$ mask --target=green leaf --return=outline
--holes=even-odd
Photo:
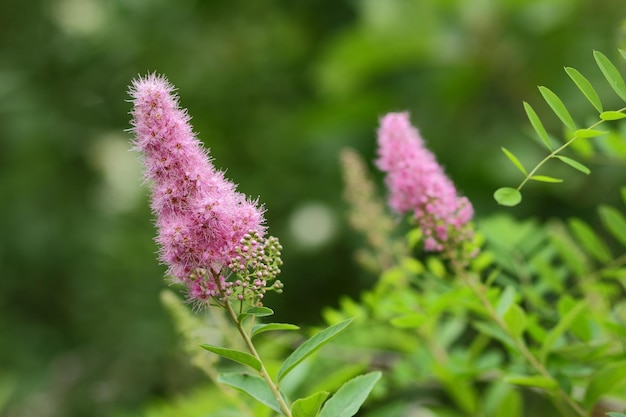
[[[503,318],[508,328],[512,335],[516,338],[521,336],[525,330],[527,321],[525,312],[520,306],[516,304],[512,304],[503,316]]]
[[[609,121],[613,120],[617,120],[621,119],[626,118],[626,114],[622,112],[618,111],[605,111],[600,114],[600,118],[603,120]]]
[[[544,143],[548,148],[548,149],[552,151],[552,148],[549,137],[540,119],[530,104],[526,102],[523,102],[524,108],[526,112],[528,118],[533,128],[539,137]]]
[[[626,58],[626,51],[621,49],[618,49],[621,55],[625,60]]]
[[[616,239],[622,244],[626,246],[626,221],[623,216],[618,210],[613,207],[605,205],[601,205],[598,211],[602,222],[604,226],[612,235]]]
[[[489,322],[476,321],[472,323],[473,327],[481,333],[488,336],[492,338],[500,341],[513,348],[515,346],[511,338],[499,327]]]
[[[540,175],[534,175],[529,177],[529,179],[541,182],[552,183],[559,183],[564,181],[561,179],[548,176]]]
[[[325,344],[335,337],[347,327],[352,321],[352,319],[348,319],[329,327],[315,335],[300,345],[283,363],[277,374],[277,380],[280,382],[291,370],[305,359],[315,352]]]
[[[553,348],[555,344],[562,335],[573,325],[580,315],[584,312],[587,307],[586,300],[582,300],[577,303],[564,315],[560,319],[554,328],[549,332],[544,340],[541,348],[540,357],[545,360],[548,354]]]
[[[305,398],[299,399],[294,402],[291,409],[293,417],[317,417],[320,409],[322,405],[328,396],[330,392],[322,391],[314,394]]]
[[[528,175],[527,171],[516,156],[505,148],[503,146],[501,149],[511,162],[526,176]]]
[[[251,335],[252,336],[268,331],[283,330],[297,330],[300,328],[296,325],[285,323],[271,323],[267,324],[258,324],[254,326],[252,330]]]
[[[587,175],[590,173],[590,169],[585,166],[577,161],[567,157],[560,155],[555,155],[556,159],[557,158],[566,164]]]
[[[319,417],[352,417],[357,413],[363,403],[366,399],[376,383],[381,377],[381,372],[377,371],[362,375],[357,377],[345,383],[324,405]]]
[[[495,191],[494,198],[498,204],[511,207],[518,205],[521,201],[522,197],[521,193],[517,189],[509,187],[502,187]]]
[[[610,363],[595,373],[592,376],[586,391],[583,405],[587,408],[593,407],[602,395],[606,395],[626,387],[626,361],[622,361],[615,363]]]
[[[550,391],[558,389],[558,383],[553,379],[538,375],[534,376],[518,375],[508,375],[504,377],[504,381],[508,383],[523,386],[533,387],[537,388],[541,388]]]
[[[391,320],[391,324],[396,327],[401,328],[416,328],[421,326],[426,320],[426,315],[419,313],[413,313],[397,317]]]
[[[591,138],[603,135],[608,133],[610,132],[605,131],[595,130],[587,128],[588,129],[579,129],[574,132],[574,137],[578,139],[582,139]]]
[[[199,346],[206,350],[210,351],[219,355],[223,357],[240,363],[248,366],[260,372],[262,368],[262,364],[258,359],[251,355],[247,353],[231,349],[216,346],[207,344],[202,344]]]
[[[600,114],[603,110],[602,105],[599,97],[592,85],[580,72],[575,69],[570,67],[566,67],[565,70],[566,72],[574,82],[583,94],[588,100],[596,109]]]
[[[265,381],[260,377],[244,373],[223,373],[218,376],[218,382],[225,384],[245,393],[279,413],[281,413],[280,407],[277,400]]]
[[[501,318],[504,314],[514,302],[516,297],[516,293],[515,289],[512,285],[508,285],[502,292],[500,295],[498,302],[496,306],[496,312]]]
[[[556,94],[546,87],[542,86],[539,86],[540,93],[541,93],[545,100],[565,126],[572,130],[578,130],[575,123],[564,104]]]
[[[622,100],[626,101],[626,85],[618,70],[613,64],[605,55],[598,51],[594,51],[593,54],[596,61],[603,74],[613,89]]]
[[[613,258],[607,245],[594,231],[589,225],[582,220],[577,218],[570,218],[568,222],[570,228],[579,244],[594,258],[600,262],[604,263],[608,262]]]
[[[609,412],[605,414],[609,416],[610,417],[626,417],[626,414],[618,412]]]

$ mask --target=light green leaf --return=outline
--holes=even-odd
[[[517,338],[521,336],[524,332],[526,328],[526,321],[527,323],[526,315],[524,311],[520,306],[516,304],[512,304],[509,308],[504,314],[503,318],[507,326],[513,337]]]
[[[533,387],[537,388],[541,388],[550,391],[558,389],[558,383],[554,379],[536,375],[537,376],[515,375],[509,375],[504,377],[504,381],[508,383],[523,386]]]
[[[515,289],[512,285],[508,285],[502,292],[500,295],[498,302],[496,306],[496,312],[501,318],[504,314],[514,302],[516,297],[516,293]]]
[[[626,204],[626,187],[623,187],[620,189],[620,193],[623,203]]]
[[[622,100],[626,101],[626,85],[617,68],[613,64],[605,55],[598,51],[594,51],[593,54],[596,61],[603,74],[613,89]]]
[[[489,322],[477,321],[471,323],[473,327],[481,333],[492,338],[500,341],[504,343],[512,348],[516,348],[514,344],[510,337],[499,327]]]
[[[605,414],[609,416],[610,417],[626,417],[626,414],[618,412],[609,412]]]
[[[344,330],[352,321],[352,319],[348,319],[327,328],[321,331],[300,345],[283,363],[277,374],[277,378],[279,382],[296,366]]]
[[[587,175],[590,173],[590,169],[585,166],[577,161],[567,157],[560,155],[555,155],[556,159],[557,158],[566,164]]]
[[[575,123],[564,104],[556,94],[546,87],[542,86],[539,86],[540,93],[541,93],[545,100],[565,126],[572,130],[578,130]]]
[[[579,244],[593,257],[600,262],[605,263],[609,262],[612,258],[609,247],[594,231],[589,225],[582,220],[577,218],[570,218],[568,222],[570,228]]]
[[[621,119],[626,118],[626,114],[622,112],[618,111],[605,111],[600,114],[600,118],[603,120],[609,121],[613,120],[617,120]]]
[[[591,138],[603,135],[608,133],[610,132],[597,130],[589,129],[579,129],[574,132],[574,137],[578,139],[582,139]]]
[[[391,320],[391,324],[396,327],[401,328],[416,328],[421,326],[426,320],[426,315],[419,313],[413,313],[397,317]]]
[[[495,191],[494,198],[498,204],[511,207],[518,205],[521,201],[522,197],[521,193],[517,189],[509,187],[502,187]]]
[[[529,178],[529,179],[541,182],[552,183],[559,183],[564,181],[561,179],[556,178],[548,176],[540,175],[534,175],[530,177]]]
[[[247,353],[231,349],[224,348],[212,345],[206,344],[202,344],[199,346],[206,350],[210,351],[219,355],[223,357],[240,363],[248,366],[260,372],[262,368],[262,364],[258,359],[251,355]]]
[[[540,355],[544,361],[547,357],[548,353],[552,350],[555,344],[562,335],[573,325],[580,315],[584,312],[587,307],[586,300],[581,300],[574,305],[566,314],[561,317],[559,321],[551,331],[547,335],[542,344]]]
[[[267,307],[252,307],[244,312],[238,315],[237,320],[241,322],[249,317],[265,317],[270,316],[274,314],[273,310]]]
[[[570,67],[566,67],[565,70],[570,77],[578,87],[583,94],[588,100],[596,109],[600,114],[603,110],[602,105],[599,97],[592,85],[580,72],[575,69]]]
[[[271,323],[267,324],[260,324],[254,325],[250,336],[254,336],[267,331],[284,330],[297,330],[300,328],[296,325],[285,323]]]
[[[528,175],[526,170],[521,163],[517,157],[512,153],[505,148],[503,146],[501,149],[510,161],[522,172],[525,176]]]
[[[322,405],[328,396],[330,392],[322,391],[314,394],[305,398],[299,399],[294,402],[291,409],[293,417],[317,417],[320,409]]]
[[[595,373],[594,373],[587,388],[583,404],[586,408],[590,408],[599,400],[601,396],[606,395],[626,387],[626,361],[620,361],[622,362],[610,363]]]
[[[377,371],[362,375],[357,377],[345,383],[324,405],[319,417],[352,417],[357,413],[363,403],[367,398],[376,383],[381,377],[381,372]]]
[[[218,377],[218,382],[225,384],[245,393],[279,413],[281,413],[280,407],[277,400],[265,381],[260,377],[244,373],[221,373]]]
[[[623,216],[618,210],[613,207],[606,205],[601,205],[598,211],[602,222],[604,226],[612,235],[616,239],[621,243],[626,246],[626,221]]]
[[[526,112],[528,118],[533,128],[539,137],[548,148],[548,149],[552,151],[552,148],[549,137],[540,119],[530,104],[526,102],[523,102],[524,108]]]

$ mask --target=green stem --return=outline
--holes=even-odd
[[[528,348],[523,339],[512,334],[506,323],[498,314],[486,295],[486,287],[479,282],[474,276],[470,276],[460,262],[454,258],[450,258],[454,271],[470,288],[478,298],[487,311],[487,313],[492,321],[496,323],[507,335],[514,343],[516,347],[528,363],[543,377],[556,383],[558,388],[556,393],[579,417],[587,417],[588,413],[570,396],[564,391],[545,367],[533,354]]]
[[[575,136],[569,140],[561,146],[553,151],[536,165],[526,176],[522,182],[518,185],[517,190],[520,191],[523,187],[540,168],[549,160],[553,158],[562,151],[572,144],[578,137]],[[605,120],[600,120],[595,123],[587,128],[586,130],[592,129],[607,121]],[[626,107],[616,111],[620,112],[626,112]]]
[[[246,330],[243,327],[241,321],[238,320],[238,316],[229,301],[224,301],[224,306],[237,328],[244,341],[252,355],[261,363],[261,369],[260,373],[276,399],[283,414],[287,417],[292,417],[290,409],[282,397],[278,388],[269,375],[263,363],[263,362]]]

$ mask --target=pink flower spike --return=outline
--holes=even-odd
[[[387,174],[385,179],[388,190],[388,203],[397,214],[412,213],[415,221],[427,238],[425,242],[425,251],[440,251],[458,246],[462,241],[472,239],[472,231],[469,222],[473,215],[473,207],[467,198],[458,196],[454,185],[446,175],[434,156],[426,147],[417,129],[411,125],[408,113],[390,113],[382,118],[378,134],[378,158],[376,162],[378,168]]]
[[[223,278],[219,278],[223,268],[228,266],[237,254],[235,248],[244,235],[252,231],[263,237],[265,231],[263,213],[257,202],[236,191],[236,186],[225,178],[224,174],[213,166],[209,157],[209,153],[193,133],[189,116],[185,110],[180,108],[178,98],[174,93],[174,88],[165,77],[153,74],[134,80],[129,91],[133,101],[132,120],[135,149],[144,154],[145,178],[152,186],[151,206],[156,218],[160,260],[169,266],[168,273],[186,286],[190,300],[206,304],[209,298],[217,296],[222,286]]]

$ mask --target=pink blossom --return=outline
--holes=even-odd
[[[465,227],[473,216],[473,207],[467,198],[458,196],[454,185],[446,175],[434,156],[426,147],[417,129],[411,125],[408,113],[390,113],[383,117],[378,133],[378,152],[377,167],[387,174],[385,179],[389,194],[388,199],[390,207],[399,214],[412,212],[415,220],[425,236],[425,250],[430,251],[442,251],[446,245],[453,246],[459,241],[471,238],[471,228]]]
[[[135,149],[144,154],[145,178],[152,186],[151,208],[156,216],[160,260],[169,266],[168,274],[187,286],[190,300],[202,302],[218,294],[223,282],[222,269],[226,267],[236,255],[236,247],[247,232],[255,232],[262,237],[265,231],[263,213],[257,202],[236,191],[236,186],[225,178],[224,174],[213,166],[208,152],[192,131],[189,114],[179,106],[179,100],[172,85],[162,76],[151,74],[134,80],[129,92],[133,100],[132,121]]]

